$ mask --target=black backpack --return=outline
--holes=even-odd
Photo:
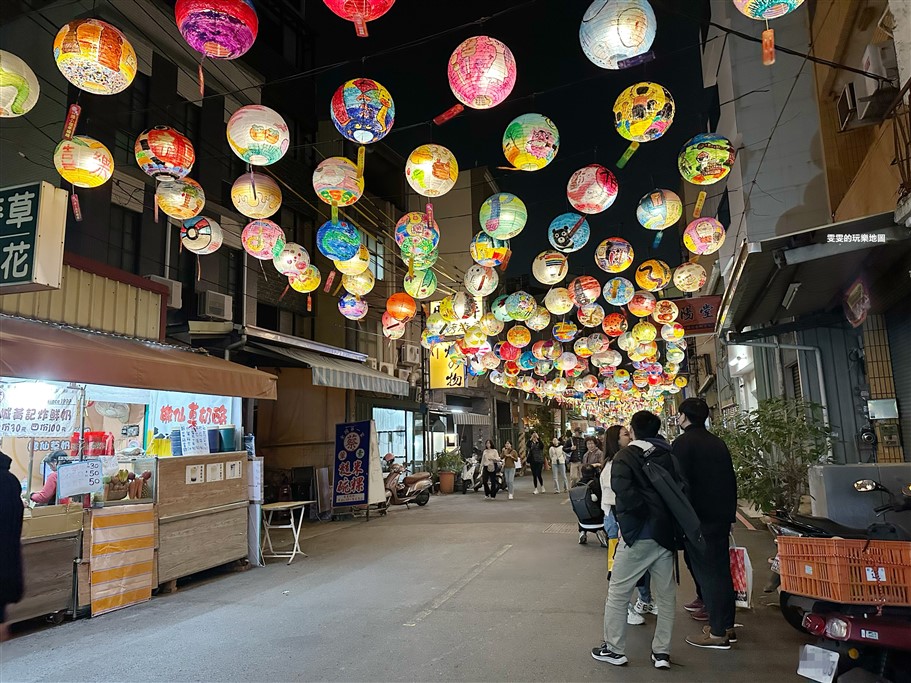
[[[592,491],[591,486],[592,482],[585,484],[578,484],[570,489],[569,496],[573,509],[580,522],[584,520],[603,518],[603,510],[599,502],[592,500]]]
[[[705,540],[702,534],[700,520],[686,494],[684,484],[673,476],[661,465],[651,457],[657,448],[653,447],[647,451],[643,452],[643,470],[649,482],[658,493],[671,513],[678,535],[685,539],[687,547],[701,554],[705,549]],[[669,453],[673,463],[674,470],[678,473],[682,471],[673,453]]]

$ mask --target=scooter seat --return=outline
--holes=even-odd
[[[419,482],[420,481],[431,478],[431,473],[427,472],[417,472],[410,475],[404,476],[403,483],[407,486],[409,486]]]
[[[867,529],[856,528],[846,526],[827,518],[809,516],[796,514],[790,515],[794,521],[817,529],[827,534],[852,539],[859,539],[866,538],[868,534]]]

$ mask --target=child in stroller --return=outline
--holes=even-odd
[[[597,468],[590,464],[582,466],[581,473],[582,477],[579,481],[569,492],[570,501],[578,520],[579,538],[579,544],[586,544],[589,531],[595,533],[602,548],[608,548],[607,538],[604,528],[604,515],[601,505],[601,490]]]

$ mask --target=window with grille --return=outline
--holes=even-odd
[[[377,280],[383,280],[385,275],[385,244],[381,239],[377,239],[365,232],[361,231],[362,242],[367,248],[370,253],[370,267],[374,274]]]

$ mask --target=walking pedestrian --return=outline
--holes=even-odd
[[[594,437],[588,437],[585,442],[586,446],[586,450],[582,459],[582,466],[587,465],[600,466],[603,460],[603,453],[598,446],[597,441]]]
[[[705,543],[705,553],[688,553],[689,565],[699,588],[709,624],[702,629],[702,633],[685,639],[688,643],[697,647],[716,649],[729,649],[737,640],[734,624],[736,605],[729,558],[729,537],[731,526],[736,520],[737,484],[730,453],[724,441],[707,430],[705,425],[710,412],[705,401],[698,398],[687,398],[678,407],[678,424],[685,430],[674,442],[673,451],[688,482],[690,500],[699,519]]]
[[[512,446],[510,441],[506,441],[503,448],[501,455],[503,459],[504,475],[509,500],[514,499],[514,486],[517,462],[519,461],[519,456]]]
[[[658,436],[661,425],[660,417],[648,411],[639,411],[632,416],[629,429],[632,442],[613,458],[611,472],[611,486],[616,498],[615,508],[620,534],[612,575],[605,604],[603,642],[592,650],[593,658],[616,665],[626,665],[625,644],[630,595],[637,581],[646,571],[650,572],[658,613],[652,645],[651,659],[656,669],[669,669],[671,642],[675,612],[676,586],[674,580],[674,558],[678,543],[677,533],[671,513],[660,494],[652,485],[644,470],[646,459],[660,465],[678,480],[680,476],[675,469],[670,444]]]
[[[545,461],[544,448],[537,433],[532,431],[527,450],[527,457],[529,465],[532,471],[534,488],[533,494],[538,494],[539,490],[539,483],[541,494],[545,492],[542,475]]]
[[[549,455],[554,485],[554,494],[560,494],[560,479],[562,478],[564,491],[569,492],[569,483],[567,477],[565,461],[565,454],[558,438],[554,437],[552,443],[549,449]]]
[[[18,602],[22,597],[24,588],[21,546],[21,538],[23,518],[23,502],[21,496],[22,489],[20,483],[10,470],[12,459],[4,453],[0,451],[0,557],[4,558],[0,565],[0,642],[6,641],[9,637],[8,626],[6,622],[6,605]]]
[[[490,500],[495,499],[498,491],[498,484],[496,475],[498,467],[502,466],[502,460],[492,441],[488,439],[485,444],[485,448],[482,453],[481,463],[482,471],[482,478],[485,494],[485,500]]]

